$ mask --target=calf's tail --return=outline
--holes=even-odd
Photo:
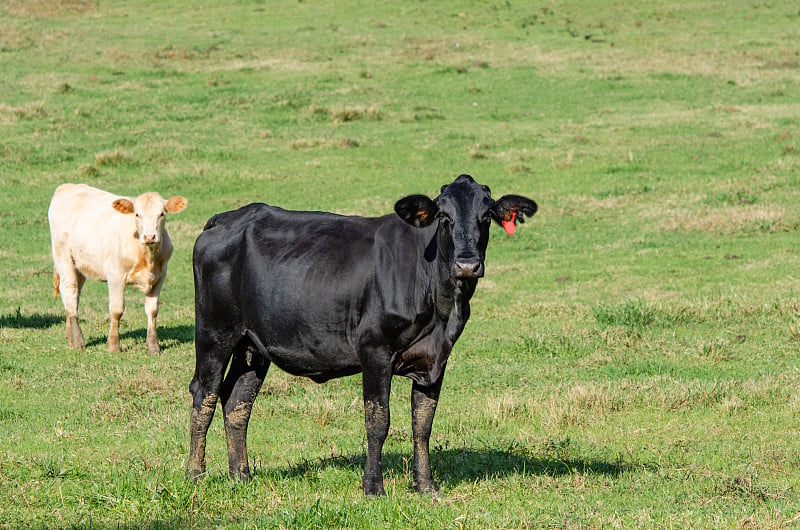
[[[53,296],[53,300],[56,300],[59,294],[60,280],[58,273],[54,270],[53,277],[53,285],[54,289]]]

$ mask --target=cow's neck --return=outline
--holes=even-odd
[[[451,273],[450,256],[445,246],[439,242],[439,231],[438,226],[430,242],[426,253],[429,260],[435,248],[435,257],[432,278],[437,308],[437,312],[442,319],[448,321],[448,328],[454,325],[459,327],[458,334],[462,329],[469,315],[469,303],[477,283],[477,279],[454,280]]]

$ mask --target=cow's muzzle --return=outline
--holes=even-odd
[[[484,265],[482,261],[477,259],[456,259],[453,264],[453,272],[455,277],[461,279],[473,278],[475,279],[483,277],[484,273]]]

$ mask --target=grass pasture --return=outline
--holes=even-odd
[[[8,0],[0,4],[0,525],[9,528],[800,528],[800,10],[788,1],[569,2],[277,2],[208,0],[181,7],[147,0]],[[410,381],[395,378],[392,391],[392,425],[383,460],[387,498],[367,500],[359,490],[366,444],[358,376],[318,385],[271,369],[255,406],[248,437],[253,483],[230,482],[220,412],[208,432],[208,479],[195,484],[184,480],[190,403],[188,389],[194,366],[191,247],[208,216],[254,201],[359,215],[383,215],[406,193],[435,193],[460,173],[471,173],[498,196],[515,192],[536,199],[540,211],[510,239],[495,226],[469,324],[451,356],[431,441],[437,498],[411,493]],[[147,355],[142,296],[129,288],[121,327],[123,354],[106,352],[107,296],[105,284],[87,283],[79,309],[87,350],[67,350],[62,304],[52,300],[52,268],[46,212],[52,192],[62,182],[84,182],[127,196],[150,190],[187,196],[188,208],[166,221],[175,249],[162,297],[159,324],[162,354]]]

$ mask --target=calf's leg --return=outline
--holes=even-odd
[[[144,305],[147,318],[147,333],[146,340],[148,353],[154,354],[160,352],[156,327],[156,323],[158,312],[160,292],[163,280],[152,287],[150,291],[145,297]]]
[[[75,269],[71,262],[58,267],[59,283],[59,287],[66,314],[66,337],[68,342],[68,346],[73,349],[81,349],[85,347],[85,342],[78,321],[77,314],[81,290],[85,280],[85,276]]]
[[[124,293],[125,283],[123,278],[109,275],[108,279],[109,301],[110,325],[107,342],[107,348],[109,352],[121,352],[120,346],[119,323],[124,311]]]
[[[415,381],[412,386],[411,404],[412,408],[412,427],[414,452],[413,465],[413,487],[420,492],[438,492],[438,485],[433,481],[429,452],[429,440],[442,382],[442,377],[438,382],[428,387],[419,386]]]
[[[268,360],[256,350],[246,339],[237,349],[232,358],[230,367],[223,382],[221,395],[228,454],[229,470],[231,478],[246,482],[251,479],[247,454],[246,438],[250,415],[255,400],[262,385],[270,364]]]
[[[365,369],[363,373],[363,388],[366,432],[367,442],[367,452],[364,476],[362,480],[362,486],[366,495],[385,495],[382,474],[381,458],[383,445],[388,434],[390,422],[389,397],[391,382],[391,373],[389,369]]]

